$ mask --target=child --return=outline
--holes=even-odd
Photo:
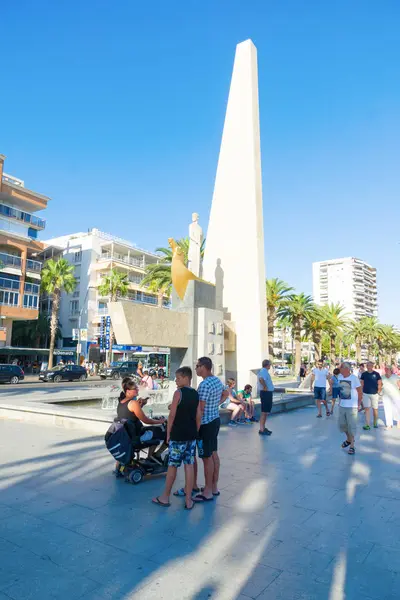
[[[338,375],[340,375],[340,369],[338,368],[333,369],[333,373],[332,378],[328,381],[330,382],[332,398],[331,413],[333,415],[335,403],[335,400],[340,397],[339,396],[340,388],[340,384],[338,379]]]
[[[236,381],[232,378],[227,379],[227,385],[226,389],[229,393],[228,398],[224,405],[226,404],[226,408],[232,411],[230,422],[228,424],[229,426],[234,427],[245,422],[241,420],[244,415],[245,409],[245,405],[244,401],[238,398],[236,391],[234,388]]]
[[[201,422],[201,413],[198,392],[191,387],[192,371],[190,367],[181,367],[176,372],[176,384],[178,388],[174,394],[168,419],[167,432],[167,441],[169,445],[169,461],[164,492],[160,496],[153,498],[152,502],[164,507],[170,506],[170,494],[175,481],[178,467],[184,462],[185,478],[185,509],[189,510],[193,508],[192,492],[194,483],[194,468],[196,445],[196,440]]]
[[[245,408],[246,420],[249,422],[259,422],[254,416],[255,409],[255,405],[252,396],[252,386],[248,383],[243,390],[239,391],[237,395],[238,399],[244,401]]]

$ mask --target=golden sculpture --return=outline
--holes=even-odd
[[[188,283],[191,280],[202,281],[198,277],[189,270],[185,265],[183,251],[173,238],[169,238],[168,241],[173,253],[171,267],[171,273],[172,283],[180,299],[183,300],[185,295]]]

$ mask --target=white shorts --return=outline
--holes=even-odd
[[[379,394],[368,394],[364,393],[363,396],[363,400],[362,400],[364,408],[370,408],[372,405],[372,408],[377,410],[378,409],[379,399]]]

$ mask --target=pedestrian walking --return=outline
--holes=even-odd
[[[382,391],[382,380],[381,376],[374,368],[374,363],[371,361],[367,361],[367,370],[361,373],[360,381],[361,383],[363,394],[363,406],[365,410],[365,424],[362,428],[367,431],[371,429],[370,424],[370,412],[372,406],[373,416],[373,427],[378,429],[378,413],[379,397]]]
[[[351,364],[347,362],[342,362],[340,369],[340,374],[338,378],[340,388],[339,397],[339,427],[340,431],[346,434],[346,439],[342,444],[342,448],[349,448],[348,453],[352,455],[355,454],[355,438],[357,427],[358,413],[362,403],[362,389],[360,381],[351,371]]]
[[[393,367],[387,366],[385,369],[385,373],[382,378],[383,392],[383,400],[385,416],[386,429],[391,429],[393,426],[393,420],[397,420],[397,427],[400,428],[400,377],[393,372]]]
[[[340,374],[340,368],[335,368],[333,372],[333,374],[329,381],[331,389],[332,402],[331,405],[331,416],[332,414],[333,416],[336,399],[340,398],[339,397],[340,387],[338,377]]]
[[[316,402],[318,411],[317,418],[322,418],[321,404],[324,404],[326,409],[326,416],[330,416],[330,412],[328,408],[326,397],[326,393],[327,381],[329,381],[331,376],[330,377],[329,369],[324,367],[323,361],[319,360],[316,367],[312,370],[312,374],[311,378],[310,387],[311,392],[314,392],[314,398]]]
[[[273,432],[266,428],[267,415],[271,413],[272,408],[274,387],[270,373],[271,363],[268,359],[262,362],[262,367],[257,376],[258,388],[261,404],[261,411],[259,431],[259,435],[268,436]]]
[[[220,425],[219,408],[228,396],[228,392],[224,389],[224,385],[219,378],[212,374],[213,365],[211,359],[207,357],[202,357],[197,360],[196,367],[196,374],[203,379],[198,388],[201,414],[202,416],[198,439],[198,455],[202,459],[204,468],[205,485],[201,493],[194,497],[195,502],[208,502],[214,500],[214,497],[219,495],[218,484],[220,466],[220,462],[218,454],[218,436]],[[195,485],[197,482],[197,475],[195,472]]]

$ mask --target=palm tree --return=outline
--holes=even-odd
[[[295,373],[299,373],[301,362],[301,342],[302,332],[307,318],[314,310],[314,305],[311,296],[302,293],[298,294],[291,294],[286,297],[279,310],[277,316],[281,318],[287,318],[290,324],[295,343]]]
[[[367,346],[368,360],[374,359],[373,354],[376,354],[377,346],[377,339],[381,333],[381,326],[378,321],[376,317],[365,317],[361,320],[363,327],[363,338]]]
[[[158,294],[158,306],[163,307],[163,297],[171,295],[172,280],[171,276],[172,250],[171,248],[159,247],[155,251],[161,254],[160,260],[158,263],[147,265],[146,270],[146,274],[141,283],[142,286],[148,286],[149,289]],[[188,261],[188,254],[190,241],[188,236],[177,241],[177,245],[183,250],[185,264],[187,267]],[[205,242],[204,238],[201,245],[201,259],[204,256]]]
[[[326,318],[322,312],[319,307],[315,307],[313,311],[308,314],[305,319],[304,327],[306,336],[309,339],[311,339],[314,345],[315,357],[316,362],[322,359],[322,337],[324,329],[326,325]]]
[[[108,297],[109,302],[115,302],[119,299],[127,296],[129,289],[129,282],[127,275],[114,269],[111,269],[110,273],[104,277],[101,284],[99,285],[98,290],[99,296]],[[107,353],[107,365],[109,362],[109,356],[112,355],[112,348],[114,341],[114,332],[112,322],[110,324],[110,349]]]
[[[324,328],[330,339],[330,360],[332,364],[336,361],[336,339],[343,331],[349,323],[349,320],[345,314],[343,306],[339,303],[321,306],[321,310],[325,320],[325,326]]]
[[[76,280],[73,274],[74,268],[66,259],[61,258],[57,260],[52,259],[48,260],[42,270],[41,287],[42,292],[52,296],[52,309],[50,321],[50,337],[49,360],[48,366],[50,370],[53,365],[53,359],[54,349],[58,325],[58,317],[60,305],[61,294],[64,290],[67,294],[71,294],[75,290],[76,284]]]
[[[349,332],[353,337],[356,348],[356,362],[359,364],[361,361],[361,354],[362,346],[364,338],[364,329],[365,331],[363,320],[362,318],[360,321],[353,321],[350,326]]]
[[[288,286],[286,282],[277,278],[275,278],[266,280],[267,317],[268,327],[268,344],[269,358],[273,359],[274,355],[273,350],[274,330],[277,314],[289,292],[293,292],[293,288]]]

